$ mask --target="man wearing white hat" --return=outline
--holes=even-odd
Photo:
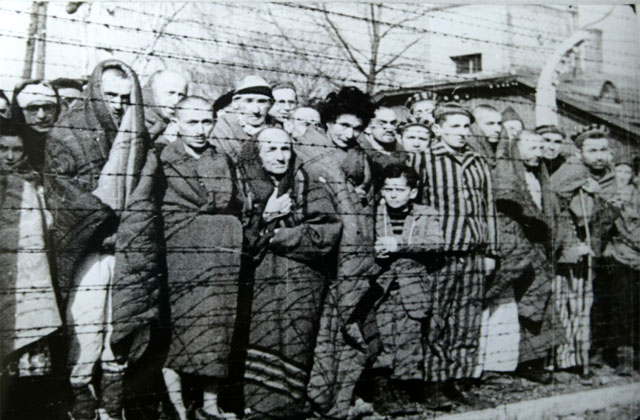
[[[261,77],[254,75],[250,75],[241,80],[234,90],[232,98],[232,107],[236,111],[232,114],[225,114],[220,117],[213,131],[213,142],[235,161],[244,142],[249,139],[256,133],[266,126],[266,118],[273,99],[271,86]]]

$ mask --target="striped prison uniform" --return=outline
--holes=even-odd
[[[442,223],[445,252],[438,263],[437,279],[432,286],[433,306],[427,328],[425,356],[425,380],[433,382],[477,376],[481,375],[481,365],[479,345],[482,307],[485,279],[484,256],[497,256],[497,242],[496,218],[490,172],[487,163],[482,157],[467,146],[461,152],[456,152],[439,140],[432,147],[431,151],[422,156],[421,186],[423,203],[436,209]]]

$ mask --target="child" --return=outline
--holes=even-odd
[[[377,282],[384,291],[383,297],[378,303],[376,321],[380,335],[382,350],[374,366],[389,375],[394,381],[423,380],[422,320],[428,317],[430,309],[430,283],[431,275],[428,262],[429,256],[442,249],[443,237],[440,223],[435,210],[427,206],[416,204],[418,176],[412,168],[401,165],[389,165],[383,175],[382,198],[377,209],[375,246],[378,262],[384,269]],[[392,391],[375,401],[381,404],[375,409],[381,414],[394,412],[394,404],[403,404]],[[386,375],[382,375],[382,379],[376,379],[376,388],[389,389]]]
[[[53,335],[62,324],[51,275],[47,251],[46,231],[49,215],[45,208],[42,187],[39,176],[28,162],[23,140],[11,125],[3,119],[0,123],[0,236],[3,250],[0,254],[0,287],[3,292],[0,296],[0,322],[2,326],[0,333],[0,377],[2,381],[2,412],[1,417],[12,415],[18,418],[27,417],[26,412],[48,404],[44,395],[24,397],[24,389],[33,377],[40,377],[36,383],[44,384],[53,381],[50,343]]]

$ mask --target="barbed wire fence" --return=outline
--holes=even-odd
[[[515,17],[516,13],[501,5],[499,14],[488,13],[482,20],[459,4],[435,7],[412,4],[347,4],[339,7],[331,4],[294,3],[251,4],[239,3],[219,4],[191,3],[151,5],[115,3],[84,3],[71,13],[53,5],[48,8],[0,4],[0,15],[19,23],[0,27],[0,39],[12,45],[41,42],[38,57],[29,61],[45,79],[59,77],[86,78],[93,66],[106,57],[119,58],[133,67],[143,84],[158,69],[170,69],[186,75],[190,82],[190,93],[202,95],[212,100],[232,89],[243,76],[257,73],[271,82],[293,82],[301,104],[324,98],[327,93],[346,85],[355,85],[371,95],[443,82],[451,83],[478,80],[479,74],[455,74],[454,62],[448,58],[449,44],[467,46],[462,49],[471,53],[480,48],[489,60],[510,61],[509,69],[539,70],[540,64],[576,27],[574,14],[564,19],[563,9],[544,6],[522,6],[563,21],[560,28],[541,24],[541,19],[528,14]],[[573,72],[581,66],[600,66],[637,80],[638,51],[627,37],[607,41],[608,60],[594,58],[603,47],[587,43],[566,62],[574,62]],[[12,71],[26,62],[15,50],[3,53],[3,66],[0,76],[6,91],[33,72]],[[306,280],[302,269],[284,278],[275,274],[262,277],[262,292],[279,287],[302,294]],[[613,110],[605,107],[598,111],[598,119],[619,118],[636,124],[639,118],[638,97],[626,95],[623,105]],[[265,331],[273,326],[269,319],[280,317],[294,325],[293,314],[286,314],[287,296],[274,296],[272,302],[267,298],[261,313]],[[157,243],[160,254],[173,253],[185,257],[190,254],[243,253],[243,249],[221,249],[215,245],[205,244],[184,249],[174,249]],[[204,319],[186,312],[181,320],[196,328],[205,328],[228,316],[214,311]],[[17,288],[3,285],[0,293],[8,297],[43,293],[42,287]],[[519,105],[534,110],[529,97],[503,95],[498,98],[500,106]],[[199,273],[196,278],[183,282],[182,289],[187,291],[210,285],[209,273]],[[1,328],[4,334],[14,333],[21,338],[40,337],[39,327],[33,330],[11,327],[7,324]],[[2,254],[51,253],[49,247],[24,249],[3,245]],[[630,13],[612,15],[621,26],[636,28],[638,19]],[[482,306],[482,296],[470,296],[468,291],[459,306]],[[35,36],[26,23],[29,18],[48,22]],[[222,290],[232,288],[239,280],[234,277],[216,279]],[[472,94],[461,101],[471,105],[486,102],[486,98]],[[386,305],[378,314],[388,321],[398,309]],[[424,272],[403,276],[410,283],[425,280]],[[575,323],[570,314],[575,308],[566,309],[558,322]],[[3,206],[5,214],[39,208]],[[572,93],[586,101],[594,101],[593,93],[581,91]],[[116,248],[116,252],[144,253],[148,248]],[[561,293],[578,293],[565,289],[555,291],[557,301],[570,300]],[[446,256],[432,256],[432,264],[444,263]],[[147,290],[145,284],[129,284],[127,288]],[[635,149],[626,138],[622,142],[629,151]],[[576,299],[570,305],[591,305]],[[67,208],[69,212],[89,210],[85,208]],[[330,150],[337,146],[309,145]],[[216,268],[222,271],[232,268],[223,264]],[[231,299],[237,298],[237,291],[228,292]],[[337,216],[358,216],[362,215],[342,213]],[[176,214],[191,210],[171,210]],[[105,326],[100,323],[94,325],[98,330]],[[358,251],[346,250],[357,257]],[[503,70],[509,66],[490,67]]]

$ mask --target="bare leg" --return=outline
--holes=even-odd
[[[218,405],[218,398],[219,388],[218,384],[215,379],[211,378],[208,384],[205,386],[203,394],[203,405],[202,410],[208,414],[219,417],[230,418],[235,418],[236,416],[232,413],[226,413],[222,411]]]
[[[179,374],[174,370],[167,368],[163,368],[162,371],[163,377],[167,390],[169,398],[175,409],[178,415],[180,420],[187,420],[187,411],[182,396],[182,386]]]

